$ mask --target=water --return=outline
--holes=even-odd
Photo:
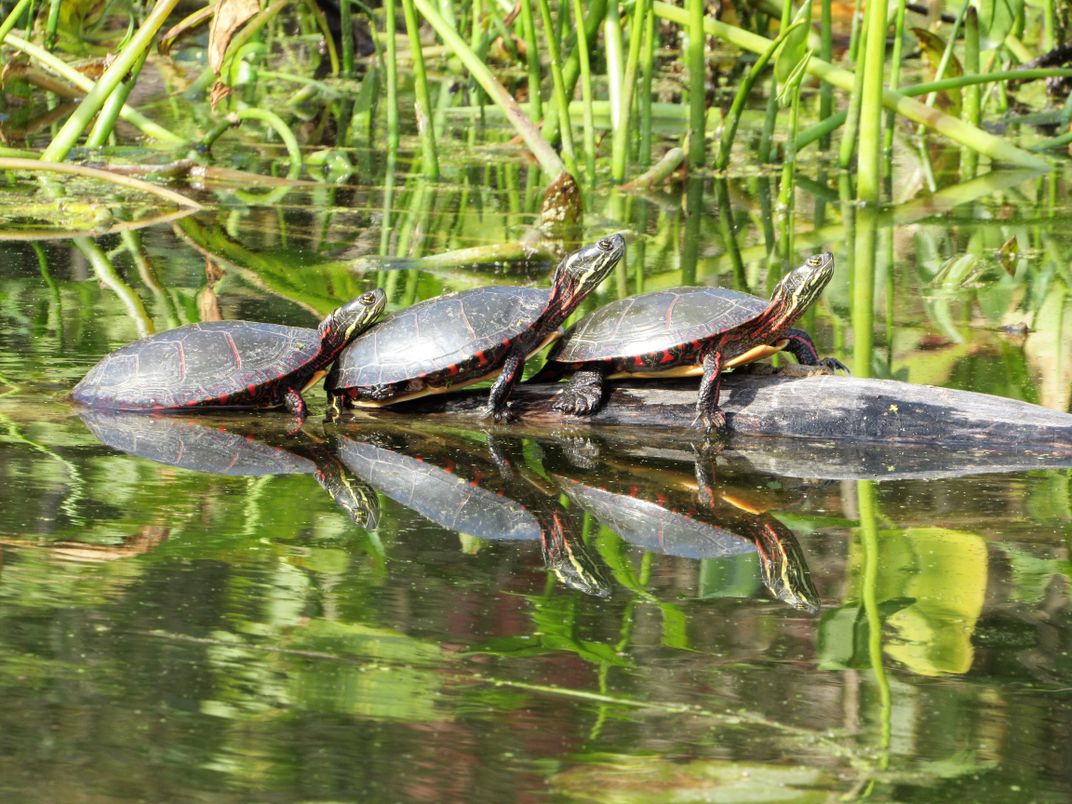
[[[452,288],[544,280],[551,259],[504,263],[520,246],[502,246],[477,267],[395,260],[530,239],[541,182],[513,165],[470,166],[435,187],[404,176],[347,189],[296,190],[261,207],[215,185],[190,190],[208,209],[178,223],[95,240],[5,244],[0,271],[0,652],[0,795],[9,800],[721,800],[1066,800],[1072,793],[1066,741],[1072,721],[1069,584],[1072,489],[1068,468],[976,475],[952,459],[923,476],[857,480],[850,457],[818,446],[736,439],[718,456],[685,434],[468,429],[388,415],[376,426],[334,428],[320,424],[321,391],[310,392],[314,416],[298,436],[283,413],[173,420],[78,417],[63,396],[100,356],[140,335],[212,315],[311,326],[337,303],[377,284],[388,288],[393,308]],[[877,218],[801,191],[795,258],[830,247],[840,271],[806,324],[824,352],[883,376],[996,393],[1067,411],[1072,380],[1067,175],[1044,178],[995,176],[909,199]],[[686,219],[676,195],[600,198],[587,215],[585,241],[622,228],[635,232],[626,260],[588,307],[630,293],[696,281],[766,293],[787,265],[772,246],[771,185],[759,177],[702,187],[705,215]],[[852,304],[860,235],[874,226],[875,306]],[[862,355],[858,322],[869,322],[875,346]]]

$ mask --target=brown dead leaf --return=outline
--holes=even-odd
[[[583,204],[580,190],[572,176],[567,172],[563,172],[548,188],[545,192],[541,207],[540,224],[544,226],[551,225],[572,225],[580,222],[583,216]]]
[[[197,304],[199,316],[201,321],[218,321],[222,320],[222,313],[217,295],[212,287],[204,287],[197,296]]]
[[[936,77],[938,68],[946,47],[946,41],[939,35],[924,28],[911,28],[930,67],[930,76],[933,81]],[[954,117],[959,117],[962,106],[962,92],[958,89],[952,89],[938,94],[939,106],[945,109]],[[961,77],[964,73],[961,64],[954,54],[949,60],[943,74],[944,79]]]
[[[210,94],[210,108],[214,111],[219,103],[229,95],[232,89],[222,82],[216,81]]]
[[[209,64],[218,77],[223,65],[223,58],[232,39],[241,27],[261,10],[259,0],[218,0],[210,31],[207,54]]]

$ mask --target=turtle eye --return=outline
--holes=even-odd
[[[600,249],[605,252],[611,251],[613,247],[611,240],[607,239],[601,239],[597,244]]]
[[[822,257],[816,255],[808,258],[808,264],[811,266],[817,266],[821,265],[823,261]]]
[[[373,304],[375,300],[375,294],[372,292],[366,292],[359,299],[362,304],[367,306]]]

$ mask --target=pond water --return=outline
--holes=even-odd
[[[532,236],[543,183],[524,167],[484,154],[436,185],[385,172],[369,155],[355,186],[298,188],[260,200],[223,181],[185,187],[206,209],[176,222],[103,238],[3,243],[0,294],[0,793],[7,801],[792,800],[1068,800],[1072,795],[1072,608],[1069,601],[1072,477],[1068,468],[978,474],[952,457],[925,473],[861,477],[850,455],[804,443],[734,439],[717,455],[689,433],[463,427],[390,414],[363,426],[321,424],[322,392],[309,392],[314,416],[294,435],[285,413],[178,419],[78,414],[64,395],[102,355],[147,333],[214,316],[313,326],[329,309],[369,287],[384,286],[393,309],[454,288],[545,281],[557,244]],[[590,200],[580,241],[623,230],[631,234],[627,259],[584,309],[634,292],[689,283],[720,284],[765,295],[790,264],[815,251],[833,250],[839,272],[805,323],[822,349],[863,373],[1004,395],[1068,411],[1072,386],[1072,211],[1067,173],[1038,177],[997,173],[932,190],[907,183],[877,217],[840,201],[836,185],[799,183],[793,252],[781,254],[775,180],[763,174],[645,196],[605,193]],[[913,448],[872,445],[860,449],[905,456]]]

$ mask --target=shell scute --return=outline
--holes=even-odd
[[[482,353],[486,363],[530,329],[544,310],[551,294],[544,289],[492,286],[449,294],[422,302],[391,315],[356,338],[343,352],[327,389],[368,387],[407,381],[446,372],[451,375],[462,374],[467,363],[479,364]]]
[[[87,405],[120,409],[163,409],[232,402],[277,401],[258,399],[267,386],[298,372],[315,370],[321,348],[318,330],[253,322],[221,321],[188,325],[142,339],[104,357],[72,391],[72,399]]]
[[[696,344],[752,320],[768,307],[769,302],[750,295],[727,289],[687,287],[639,295],[608,304],[583,319],[565,335],[552,355],[552,359],[563,363],[634,356],[669,350],[684,344]]]

